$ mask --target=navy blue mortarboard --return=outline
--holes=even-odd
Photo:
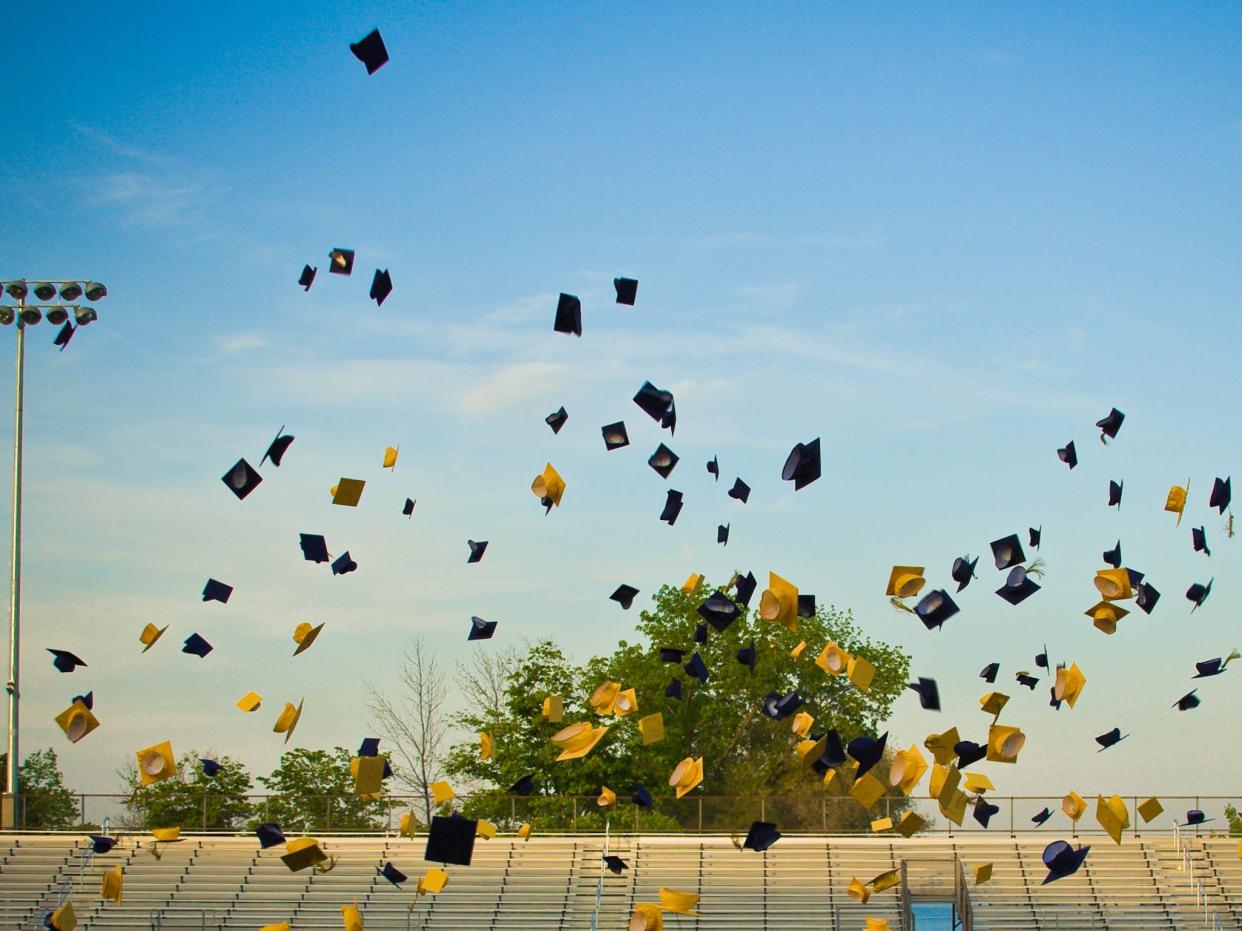
[[[1186,593],[1186,598],[1194,603],[1193,611],[1202,606],[1210,594],[1214,578],[1205,585],[1199,583],[1195,583],[1190,586]]]
[[[684,657],[686,651],[676,648],[662,647],[660,650],[660,660],[664,663],[680,663]]]
[[[751,489],[740,477],[737,477],[733,486],[728,492],[728,496],[744,503],[748,501],[749,496]]]
[[[717,590],[698,606],[697,612],[703,619],[707,621],[719,632],[725,631],[739,616],[740,610],[734,602],[720,590]]]
[[[1192,528],[1192,544],[1195,552],[1202,552],[1209,557],[1212,555],[1207,543],[1205,530],[1204,526],[1199,528]]]
[[[972,741],[964,740],[957,742],[954,746],[954,752],[958,759],[958,768],[963,768],[981,760],[985,757],[987,752],[986,748]]]
[[[719,481],[720,473],[717,455],[716,457],[715,454],[712,459],[706,463],[706,468],[709,474],[712,474],[717,482]]]
[[[625,611],[631,607],[633,600],[639,592],[639,590],[627,584],[620,584],[609,599],[616,601]]]
[[[1028,545],[1036,549],[1039,549],[1041,541],[1042,531],[1042,525],[1038,528],[1028,528]]]
[[[1049,669],[1050,668],[1047,648],[1045,644],[1042,652],[1036,655],[1035,660],[1037,668]]]
[[[634,787],[631,797],[631,799],[636,806],[649,810],[653,808],[653,800],[648,790],[643,785],[639,784]]]
[[[1120,568],[1122,563],[1121,545],[1118,539],[1114,548],[1110,550],[1106,550],[1102,555],[1104,562],[1114,568]]]
[[[623,420],[607,425],[601,428],[601,432],[606,445],[606,450],[612,450],[624,447],[629,445],[628,434]]]
[[[604,855],[603,861],[607,869],[614,874],[619,875],[628,868],[628,864],[621,857],[614,855]]]
[[[1102,431],[1101,439],[1103,442],[1105,437],[1115,438],[1124,420],[1125,415],[1114,407],[1106,417],[1096,422],[1096,426]]]
[[[1019,540],[1016,534],[1012,534],[994,541],[990,544],[996,569],[1003,570],[1025,562],[1026,558]]]
[[[53,666],[62,673],[72,673],[77,666],[87,667],[87,664],[70,651],[48,648],[48,652],[53,654]]]
[[[71,700],[70,704],[80,701],[88,710],[93,710],[93,691],[89,691],[84,695],[80,695],[76,696]]]
[[[1142,582],[1145,577],[1144,573],[1135,569],[1127,567],[1126,570],[1132,589],[1136,589]]]
[[[568,415],[565,408],[562,405],[558,410],[546,416],[545,421],[552,430],[554,434],[558,434],[568,419]]]
[[[390,861],[386,861],[382,869],[376,868],[377,873],[383,877],[395,886],[399,886],[403,882],[407,881],[408,877],[394,866]]]
[[[752,571],[748,572],[745,577],[739,576],[736,577],[736,602],[743,607],[749,608],[749,603],[757,586],[757,581]]]
[[[369,298],[376,301],[377,306],[382,306],[385,299],[389,296],[393,289],[392,281],[388,269],[381,270],[376,269],[370,289],[369,294]]]
[[[972,559],[968,555],[954,559],[951,574],[952,579],[958,583],[957,591],[961,592],[975,576],[975,568],[978,561],[978,556]]]
[[[1209,499],[1209,507],[1217,507],[1219,512],[1222,516],[1231,503],[1231,477],[1222,478],[1216,477],[1213,486]]]
[[[674,525],[681,511],[683,504],[683,497],[680,491],[669,489],[667,493],[666,502],[659,519],[662,521],[667,522],[670,526]]]
[[[1186,812],[1186,823],[1178,826],[1181,827],[1192,826],[1202,824],[1215,819],[1206,819],[1204,812],[1196,809],[1191,809]]]
[[[330,558],[326,544],[326,539],[323,535],[309,534],[302,533],[300,537],[300,544],[305,560],[317,563],[328,562]]]
[[[343,575],[357,570],[358,564],[351,558],[350,553],[347,551],[340,555],[337,559],[332,562],[331,567],[333,575]]]
[[[709,675],[708,670],[700,655],[697,651],[692,654],[691,660],[683,667],[686,673],[697,678],[703,683],[707,683]]]
[[[812,770],[822,776],[831,768],[842,765],[846,762],[846,750],[836,730],[829,730],[825,735],[812,735],[814,746],[803,755]]]
[[[1177,700],[1174,705],[1179,711],[1189,710],[1198,707],[1201,701],[1196,694],[1197,690],[1196,688]]]
[[[999,670],[999,663],[993,662],[984,667],[980,673],[980,677],[989,683],[994,683]]]
[[[378,28],[376,28],[359,41],[350,44],[349,49],[359,61],[363,63],[366,68],[368,75],[374,74],[377,70],[389,61],[389,56]]]
[[[192,633],[185,641],[182,650],[183,653],[194,655],[203,658],[213,650],[213,646],[197,633]]]
[[[1046,884],[1073,874],[1080,868],[1090,849],[1090,845],[1081,846],[1075,851],[1065,840],[1058,840],[1048,845],[1042,853],[1043,861],[1049,872],[1041,884]]]
[[[782,479],[794,482],[796,491],[821,478],[821,462],[820,437],[807,443],[797,443],[790,452],[782,470]]]
[[[926,595],[916,604],[914,611],[927,630],[941,627],[947,620],[959,612],[959,608],[945,590],[941,589],[932,591]]]
[[[91,845],[93,853],[98,854],[106,854],[110,852],[117,843],[119,839],[103,835],[90,835]]]
[[[577,296],[561,293],[558,299],[554,324],[554,331],[574,335],[581,337],[582,332],[582,309],[580,300]]]
[[[534,792],[535,788],[534,777],[532,773],[524,776],[511,786],[508,794],[522,796],[529,796]]]
[[[764,851],[773,845],[782,836],[774,823],[759,821],[753,821],[750,827],[742,847],[760,852]]]
[[[203,768],[204,775],[210,778],[216,776],[224,767],[216,760],[200,758],[199,761]]]
[[[1039,682],[1038,678],[1030,675],[1023,671],[1016,672],[1016,680],[1020,685],[1024,686],[1033,691]]]
[[[1138,606],[1144,613],[1150,615],[1160,597],[1160,592],[1149,583],[1143,581],[1135,590],[1135,599]]]
[[[427,844],[424,855],[426,861],[467,866],[471,863],[478,821],[455,814],[451,816],[433,816],[429,830]]]
[[[362,741],[356,755],[359,757],[374,757],[379,755],[379,745],[382,739],[375,737],[365,737]]]
[[[653,419],[660,423],[661,427],[669,429],[675,434],[676,416],[674,396],[671,392],[657,388],[647,380],[633,398],[634,402]]]
[[[918,677],[917,682],[908,684],[908,688],[913,689],[918,693],[920,704],[923,709],[937,711],[941,709],[937,683],[934,679]]]
[[[269,445],[259,466],[262,466],[269,458],[275,467],[279,467],[283,456],[294,440],[294,436],[283,433],[285,425],[282,425],[275,438]]]
[[[616,303],[633,306],[635,303],[638,283],[635,279],[624,277],[618,277],[614,279],[614,286],[616,294]]]
[[[1039,585],[1032,580],[1022,566],[1014,566],[1009,572],[1006,583],[995,593],[1011,604],[1015,606],[1025,600],[1040,589]]]
[[[816,602],[814,594],[808,594],[799,593],[797,601],[797,616],[801,618],[810,618],[814,616],[816,611]]]
[[[489,541],[480,541],[468,540],[469,555],[467,560],[468,564],[480,562],[483,557]]]
[[[1209,660],[1198,662],[1195,664],[1197,672],[1193,678],[1202,678],[1215,676],[1224,672],[1227,666],[1228,658],[1217,657]],[[1236,650],[1231,656],[1236,657]]]
[[[63,351],[67,346],[71,340],[77,328],[72,321],[66,320],[54,340],[53,345],[59,347],[59,351]]]
[[[973,817],[983,828],[987,829],[991,817],[999,812],[999,806],[988,803],[984,797],[979,796],[975,803],[973,811]]]
[[[351,275],[355,256],[354,250],[338,248],[335,248],[330,251],[330,264],[329,269],[330,273],[347,276]]]
[[[729,537],[730,524],[722,524],[718,525],[717,534],[717,543],[723,545],[727,545]]]
[[[794,690],[779,698],[776,704],[777,715],[779,719],[784,719],[792,715],[800,708],[804,705],[804,701],[795,689]]]
[[[708,634],[708,626],[704,623],[697,623],[693,637],[693,638],[696,643],[703,644],[707,644]]]
[[[1077,465],[1078,461],[1074,444],[1072,440],[1064,447],[1057,450],[1058,457],[1062,462],[1066,463],[1071,470]]]
[[[855,777],[861,777],[871,768],[879,762],[883,755],[888,735],[886,733],[878,738],[875,738],[865,735],[856,738],[850,742],[847,748],[849,755],[860,764]]]
[[[318,268],[305,264],[297,283],[304,288],[305,291],[309,291],[315,279]]]
[[[286,839],[278,824],[274,823],[263,823],[258,826],[255,833],[260,842],[261,848],[265,849],[285,843]]]
[[[757,654],[755,646],[755,641],[752,639],[747,647],[738,650],[736,655],[738,662],[748,667],[753,675],[757,659]]]
[[[1095,740],[1100,746],[1100,752],[1113,746],[1124,739],[1119,727],[1115,727],[1104,734],[1096,736]]]
[[[679,457],[662,442],[648,460],[648,465],[662,477],[667,479],[679,461]]]
[[[1033,824],[1040,825],[1044,824],[1051,816],[1052,812],[1047,806],[1030,819]]]
[[[415,509],[416,504],[415,500],[407,497],[402,512],[404,516],[411,517]]]
[[[679,700],[682,698],[682,686],[680,678],[673,678],[666,687],[665,692],[665,696],[671,698]]]
[[[473,615],[471,618],[471,626],[468,637],[470,641],[477,640],[490,639],[493,635],[498,623],[497,621],[488,621]]]
[[[233,591],[233,587],[211,578],[209,578],[204,587],[202,594],[202,601],[217,601],[221,603],[227,603]]]
[[[1118,482],[1110,479],[1108,494],[1108,506],[1117,506],[1119,509],[1122,501],[1124,486],[1124,481]]]

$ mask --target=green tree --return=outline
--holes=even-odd
[[[72,829],[80,825],[80,812],[77,796],[65,787],[55,751],[49,748],[30,753],[21,764],[18,775],[18,791],[20,799],[17,817],[21,826],[26,829],[51,831]],[[7,754],[0,753],[0,773],[6,770]]]
[[[279,823],[285,832],[373,830],[385,824],[387,803],[383,800],[366,800],[354,794],[354,779],[351,769],[352,754],[346,748],[336,747],[333,751],[296,749],[283,754],[276,769],[267,777],[259,776],[258,781],[273,794],[255,811],[259,819]]]
[[[1242,835],[1242,817],[1235,806],[1231,803],[1225,807],[1225,815],[1230,827],[1229,832],[1230,836],[1238,836]]]
[[[190,751],[178,759],[178,775],[143,788],[132,761],[121,774],[131,794],[124,804],[129,811],[128,826],[150,829],[179,826],[186,831],[233,831],[244,826],[253,811],[248,795],[253,789],[252,778],[242,763],[226,756]],[[223,768],[214,776],[207,776],[199,759],[216,759]]]

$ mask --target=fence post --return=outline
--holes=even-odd
[[[639,807],[636,803],[634,806],[634,833],[637,834],[639,833]]]
[[[1012,796],[1009,798],[1010,818],[1010,833],[1011,837],[1015,837],[1015,815],[1014,811],[1015,807],[1015,800]]]
[[[265,795],[263,803],[264,817],[264,822],[270,822],[270,811],[269,806],[270,796]]]
[[[511,829],[516,820],[516,797],[511,795],[510,798],[511,807],[510,816],[510,825]]]
[[[821,797],[821,814],[822,832],[827,835],[827,812],[826,814],[827,801],[826,797]]]
[[[206,834],[207,828],[207,800],[208,794],[204,791],[202,798],[202,803],[201,807],[202,811],[202,832]]]
[[[325,830],[331,830],[331,803],[332,801],[331,796],[325,796]]]
[[[703,831],[703,798],[700,794],[698,798],[698,831],[701,835]]]
[[[577,807],[576,803],[577,799],[576,796],[570,796],[571,810],[571,827],[572,833],[577,833]]]
[[[765,796],[760,798],[761,808],[761,815],[759,820],[766,821],[766,800]]]
[[[80,806],[80,826],[85,826],[85,818],[86,798],[85,794],[79,794]]]

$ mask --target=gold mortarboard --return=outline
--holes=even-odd
[[[916,812],[908,810],[903,813],[897,825],[896,829],[904,838],[909,838],[923,828],[926,824],[926,820]]]
[[[1127,610],[1118,605],[1102,600],[1084,613],[1093,619],[1094,626],[1104,633],[1110,635],[1115,633],[1117,622],[1128,614]]]
[[[77,925],[77,920],[71,900],[67,900],[53,912],[49,919],[49,927],[55,931],[72,931]]]
[[[847,671],[851,659],[850,655],[835,643],[829,643],[821,652],[815,661],[816,665],[832,676],[836,677]]]
[[[847,894],[861,904],[865,904],[871,896],[871,891],[856,877],[852,877],[847,889]]]
[[[791,723],[791,728],[793,733],[803,738],[806,738],[814,721],[814,717],[805,711],[799,711],[794,716]]]
[[[792,632],[797,630],[798,616],[798,589],[786,580],[773,572],[769,572],[769,587],[762,592],[759,607],[759,614],[762,619],[782,624]]]
[[[330,491],[333,498],[333,504],[353,507],[358,505],[365,485],[365,481],[343,477]]]
[[[909,796],[917,785],[928,768],[927,760],[913,743],[908,749],[896,751],[889,773],[889,779],[890,785],[899,787],[904,795]]]
[[[259,929],[259,931],[291,931],[291,925],[287,922],[277,922],[277,923],[266,925]]]
[[[664,926],[662,912],[660,906],[653,903],[635,903],[633,912],[627,925],[627,931],[663,931]]]
[[[1156,797],[1152,797],[1138,805],[1136,810],[1139,815],[1143,819],[1144,823],[1148,823],[1161,814],[1164,810],[1162,805]]]
[[[612,714],[614,710],[614,705],[621,690],[621,684],[605,679],[594,691],[587,702],[597,714],[602,715]]]
[[[880,833],[889,831],[893,829],[894,825],[891,817],[880,818],[873,820],[870,825],[870,830],[874,833]]]
[[[675,788],[676,799],[680,799],[699,785],[703,779],[703,759],[688,757],[677,764],[669,778],[668,784]]]
[[[682,591],[687,594],[693,594],[702,583],[703,579],[702,575],[693,571],[687,578],[681,587]]]
[[[399,835],[408,837],[413,839],[416,833],[418,823],[416,815],[412,811],[402,814],[399,825]]]
[[[982,711],[986,713],[998,716],[1009,699],[1007,695],[994,691],[986,694],[979,699]]]
[[[1025,736],[1019,728],[994,724],[989,728],[986,760],[994,762],[1015,763],[1025,743]]]
[[[177,825],[176,827],[156,828],[151,830],[151,833],[157,842],[170,843],[178,840],[182,829]]]
[[[995,786],[986,774],[974,772],[965,772],[963,775],[963,784],[966,791],[970,793],[980,794],[987,790],[995,790]]]
[[[1086,811],[1086,803],[1084,799],[1075,792],[1071,790],[1063,799],[1061,809],[1073,822],[1077,822]]]
[[[1058,669],[1053,690],[1053,695],[1056,700],[1066,702],[1072,709],[1081,693],[1086,681],[1085,676],[1075,662],[1069,668],[1063,667]]]
[[[494,744],[491,736],[488,732],[479,733],[480,749],[480,761],[487,761],[494,759]]]
[[[177,770],[172,747],[170,741],[165,741],[159,744],[137,751],[138,770],[142,785],[145,787],[176,775]]]
[[[262,699],[256,692],[250,691],[235,703],[237,708],[242,711],[247,713],[255,711],[260,707]]]
[[[354,794],[364,797],[381,795],[384,787],[382,782],[387,758],[381,755],[370,756],[354,757],[351,761],[351,769],[355,779]]]
[[[99,726],[99,722],[81,699],[75,699],[71,705],[54,719],[71,743],[76,743],[90,733]]]
[[[355,902],[355,904],[341,906],[340,909],[342,913],[343,921],[344,931],[364,931],[364,926],[361,915],[357,906]]]
[[[143,653],[148,652],[168,628],[167,624],[164,628],[158,628],[152,623],[147,623],[140,634],[139,639],[144,646]]]
[[[438,805],[449,801],[457,797],[447,781],[438,781],[430,784],[428,787],[432,793],[433,799],[433,804]]]
[[[560,723],[563,719],[563,702],[561,697],[557,695],[548,695],[543,700],[541,713],[543,717],[551,723]]]
[[[293,733],[300,719],[305,699],[301,699],[296,707],[291,703],[287,702],[278,717],[273,729],[273,733],[285,733],[285,743],[287,744]]]
[[[1177,526],[1179,526],[1187,500],[1190,483],[1189,479],[1184,487],[1175,485],[1171,486],[1169,490],[1164,508],[1165,512],[1173,512],[1177,514]]]
[[[924,747],[932,753],[936,763],[942,766],[948,765],[956,756],[955,745],[961,741],[957,729],[954,727],[942,733],[929,735],[925,740]]]
[[[544,471],[532,481],[531,490],[541,501],[546,507],[559,506],[566,487],[566,483],[549,461],[545,467]]]
[[[638,728],[644,745],[649,745],[663,741],[665,734],[662,713],[658,712],[638,719]]]
[[[938,800],[941,813],[954,823],[960,826],[963,820],[968,801],[966,794],[959,789],[955,789],[947,794],[947,798]]]
[[[661,886],[659,893],[661,908],[665,911],[676,914],[698,917],[697,913],[692,910],[698,904],[700,896],[695,893],[675,891]]]
[[[897,565],[892,568],[886,590],[886,595],[903,599],[913,597],[919,594],[925,584],[924,567],[904,566]]]
[[[790,651],[789,656],[795,660],[799,658],[807,645],[807,641],[802,640]]]
[[[973,870],[975,878],[975,884],[978,885],[987,882],[992,876],[993,865],[991,862],[975,866]]]
[[[869,916],[864,917],[864,926],[863,931],[891,931],[890,925],[886,919],[877,918]]]
[[[604,808],[616,806],[617,800],[616,793],[606,786],[601,786],[601,790],[599,795],[596,800],[597,806]]]
[[[390,447],[386,447],[381,468],[394,469],[399,455],[399,447]]]
[[[558,762],[581,758],[587,755],[608,732],[608,727],[595,727],[589,722],[578,722],[561,729],[549,740],[562,751],[556,760]]]
[[[1096,820],[1116,844],[1120,845],[1122,832],[1130,826],[1130,818],[1123,800],[1115,794],[1106,800],[1103,796],[1097,796]]]
[[[293,633],[292,637],[297,646],[293,655],[298,655],[310,648],[325,624],[313,626],[308,621],[303,621],[298,624]]]
[[[872,878],[868,884],[871,886],[873,893],[881,892],[900,884],[900,868],[883,872]]]
[[[1094,581],[1095,586],[1103,599],[1107,601],[1126,600],[1133,597],[1133,593],[1129,571],[1125,568],[1110,568],[1098,569]]]
[[[476,822],[476,837],[481,837],[486,840],[493,839],[497,832],[497,827],[494,823],[481,819]]]
[[[868,692],[875,674],[875,668],[870,662],[859,656],[852,656],[847,665],[847,675],[850,680],[860,691]]]
[[[617,716],[625,716],[638,710],[638,702],[635,689],[630,688],[620,691],[617,695],[612,707],[612,713]]]
[[[318,840],[312,837],[300,837],[286,842],[286,853],[281,855],[281,859],[291,871],[296,872],[309,867],[316,866],[329,858],[320,846]]]
[[[427,872],[417,880],[416,891],[418,895],[429,894],[437,894],[442,891],[449,879],[448,873],[441,869],[432,867]]]
[[[118,905],[122,904],[123,880],[123,868],[118,864],[104,871],[102,875],[100,894],[101,898],[114,901]]]
[[[533,825],[529,822],[524,822],[517,828],[516,836],[523,839],[525,841],[529,841],[529,839],[533,830]]]
[[[849,790],[849,794],[866,810],[870,810],[884,794],[885,788],[872,772],[868,772],[856,780]]]

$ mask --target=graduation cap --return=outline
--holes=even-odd
[[[330,273],[348,276],[351,275],[355,255],[354,250],[337,248],[330,250],[330,264],[329,269]]]
[[[1031,818],[1031,822],[1037,825],[1043,825],[1051,816],[1052,812],[1048,807],[1044,807],[1041,811]]]
[[[211,578],[209,578],[203,589],[202,596],[202,601],[217,601],[221,603],[227,603],[233,591],[233,587]]]
[[[651,382],[646,381],[636,394],[632,400],[654,420],[660,423],[662,428],[667,428],[675,434],[676,417],[675,402],[672,392],[656,388]]]
[[[1135,599],[1138,606],[1146,614],[1150,615],[1160,597],[1160,592],[1149,583],[1143,581],[1135,589]]]
[[[703,644],[707,644],[708,634],[708,626],[704,623],[697,623],[693,637],[693,638],[696,643]]]
[[[1050,668],[1047,648],[1045,643],[1042,652],[1036,655],[1035,660],[1036,666],[1040,668],[1046,669]]]
[[[346,551],[339,556],[331,565],[332,575],[343,575],[357,570],[358,564],[351,559],[350,553]]]
[[[686,673],[697,678],[703,683],[707,683],[709,675],[708,670],[700,655],[697,651],[692,654],[691,660],[683,667]]]
[[[54,656],[53,663],[54,667],[62,673],[71,673],[78,666],[86,667],[88,665],[73,653],[69,651],[50,648],[46,648]]]
[[[937,684],[934,679],[918,677],[917,682],[908,684],[908,688],[915,690],[918,694],[921,707],[926,710],[939,711],[941,707]]]
[[[491,639],[497,626],[498,621],[488,621],[473,615],[471,618],[471,627],[468,636],[468,641]]]
[[[739,476],[732,487],[728,492],[728,496],[743,503],[747,503],[751,489]]]
[[[639,590],[627,584],[620,584],[609,599],[616,601],[625,611],[631,607],[633,600],[639,592]]]
[[[297,646],[293,655],[297,656],[306,651],[314,643],[325,624],[313,625],[306,621],[302,621],[295,627],[292,637]]]
[[[752,571],[748,572],[745,577],[738,576],[735,580],[736,588],[736,600],[738,604],[745,608],[749,608],[749,603],[757,586],[757,581]]]
[[[680,678],[673,678],[665,689],[665,696],[671,698],[679,700],[682,698],[682,687]]]
[[[683,503],[683,497],[681,492],[670,488],[667,493],[666,502],[660,516],[660,520],[666,522],[671,526],[674,525],[682,509]]]
[[[797,616],[801,618],[810,618],[814,616],[816,612],[816,602],[814,594],[804,593],[799,593],[797,599]]]
[[[632,792],[631,801],[637,806],[649,810],[653,809],[653,800],[651,795],[647,789],[641,784],[636,784]]]
[[[208,778],[214,777],[220,773],[224,767],[217,760],[200,758],[198,762],[202,765],[204,774]]]
[[[269,822],[260,824],[255,832],[262,849],[265,849],[285,843],[285,837],[278,824]]]
[[[468,540],[467,542],[470,552],[467,560],[468,564],[481,562],[489,541],[478,541]]]
[[[93,694],[89,693],[85,696],[77,696],[71,702],[70,707],[54,718],[55,723],[60,727],[72,744],[76,743],[95,730],[99,725],[99,720],[92,714],[93,704]]]
[[[1191,809],[1186,812],[1186,823],[1178,826],[1183,827],[1199,825],[1215,819],[1206,819],[1204,812],[1196,809]]]
[[[999,812],[999,806],[988,803],[983,796],[979,796],[976,801],[973,810],[973,817],[976,822],[986,829],[989,825],[990,818]]]
[[[426,861],[469,866],[471,862],[478,822],[455,814],[449,817],[433,816],[429,830],[427,844],[424,855]]]
[[[632,306],[635,304],[638,283],[636,279],[624,277],[618,277],[614,279],[614,286],[616,294],[616,303]]]
[[[269,445],[261,461],[260,466],[266,463],[269,458],[275,467],[279,467],[283,456],[295,438],[291,435],[284,434],[283,424],[276,436]]]
[[[1015,606],[1039,590],[1040,586],[1032,580],[1022,566],[1014,566],[1007,575],[1006,583],[995,593],[1011,604]]]
[[[648,460],[650,467],[662,477],[667,479],[679,461],[679,457],[662,442]]]
[[[1108,494],[1108,506],[1116,506],[1120,509],[1123,493],[1124,485],[1124,481],[1118,482],[1110,479]]]
[[[259,474],[243,457],[220,478],[239,500],[243,500],[262,482],[262,478]]]
[[[403,507],[402,512],[404,516],[411,517],[414,511],[416,503],[414,499],[407,498]]]
[[[1042,859],[1049,872],[1041,884],[1049,883],[1076,873],[1086,858],[1090,849],[1090,845],[1081,846],[1075,851],[1065,840],[1058,840],[1048,845],[1043,852]]]
[[[546,416],[545,421],[552,430],[554,434],[558,434],[568,419],[568,415],[563,405],[558,410]]]
[[[300,544],[305,560],[317,563],[328,562],[330,558],[326,544],[326,539],[323,535],[309,534],[302,533],[300,537]]]
[[[1068,465],[1071,470],[1077,465],[1078,461],[1074,444],[1071,440],[1065,447],[1057,449],[1057,455],[1060,460]]]
[[[1025,562],[1026,558],[1017,534],[1011,534],[1007,536],[994,541],[990,544],[996,569],[1004,570]]]
[[[508,794],[522,796],[529,796],[534,792],[535,788],[534,777],[532,773],[524,776],[511,786]]]
[[[729,536],[730,524],[723,524],[718,526],[717,533],[717,543],[723,545],[727,545]]]
[[[806,443],[797,443],[790,452],[782,470],[782,479],[794,482],[796,491],[812,483],[821,477],[821,462],[820,437]]]
[[[389,55],[377,27],[359,41],[350,44],[349,48],[356,58],[365,65],[368,75],[372,75],[381,67],[389,61]]]
[[[313,267],[308,264],[304,267],[298,280],[297,284],[303,287],[305,291],[309,291],[315,279],[317,271],[317,267]]]
[[[1115,727],[1104,734],[1096,736],[1095,740],[1100,746],[1100,752],[1113,746],[1124,739],[1119,727]]]
[[[605,855],[603,858],[603,863],[609,871],[616,875],[620,875],[624,870],[628,868],[628,864],[621,857],[614,855]]]
[[[755,646],[755,641],[752,639],[747,647],[738,650],[736,656],[739,663],[748,667],[753,675],[756,666],[757,654]]]
[[[1218,507],[1218,513],[1222,515],[1231,503],[1231,477],[1222,478],[1216,477],[1209,498],[1209,507]]]
[[[958,583],[957,591],[961,592],[975,576],[974,572],[979,557],[972,559],[967,555],[955,559],[952,567],[951,574],[952,579]]]
[[[1192,544],[1195,552],[1202,552],[1210,558],[1211,552],[1207,545],[1205,528],[1201,527],[1192,529]]]
[[[118,842],[117,838],[101,835],[90,835],[91,845],[93,853],[100,855],[109,853]]]
[[[77,329],[73,322],[66,320],[54,340],[53,345],[59,347],[59,351],[63,351],[68,345]]]
[[[782,696],[778,696],[774,707],[778,721],[787,718],[791,716],[804,705],[804,701],[795,689]]]
[[[718,590],[699,605],[697,612],[703,619],[707,621],[719,632],[723,632],[738,618],[740,611],[736,604],[726,595],[722,591]]]
[[[810,743],[803,752],[802,761],[815,772],[822,775],[834,767],[843,765],[847,759],[847,752],[836,730],[829,730],[826,734],[810,737]]]
[[[718,460],[714,455],[712,459],[706,463],[706,468],[709,474],[712,474],[718,483],[720,475]]]
[[[408,877],[394,866],[390,861],[386,861],[382,869],[376,867],[376,872],[395,886],[399,886],[403,882],[407,881]]]
[[[1033,691],[1040,680],[1036,677],[1032,676],[1023,671],[1016,672],[1016,680],[1020,685],[1024,686]]]
[[[1027,544],[1036,549],[1039,549],[1041,540],[1042,530],[1042,525],[1038,528],[1028,528],[1029,542]]]
[[[1190,586],[1186,593],[1186,598],[1195,603],[1191,613],[1199,607],[1201,607],[1210,595],[1214,578],[1205,585],[1199,583],[1195,583]]]
[[[945,590],[939,589],[931,592],[923,597],[915,606],[914,611],[927,630],[941,627],[950,618],[959,612],[959,608]]]
[[[1101,438],[1101,442],[1106,442],[1106,438],[1115,438],[1126,415],[1114,407],[1107,416],[1096,422],[1096,427],[1102,431]]]
[[[213,649],[212,645],[197,633],[192,633],[184,642],[182,652],[188,654],[195,655],[201,658],[205,658]]]
[[[660,650],[660,660],[664,663],[680,663],[685,655],[685,651],[677,648],[662,647]]]
[[[1118,540],[1114,548],[1110,550],[1106,550],[1102,555],[1103,561],[1114,568],[1121,568],[1122,558],[1120,541]]]
[[[1201,701],[1196,694],[1197,689],[1193,689],[1188,693],[1177,700],[1174,705],[1179,711],[1189,710],[1198,707]]]
[[[618,421],[601,428],[601,432],[608,451],[624,447],[629,445],[629,440],[625,425],[623,421]]]
[[[580,337],[582,333],[582,312],[581,303],[578,297],[572,295],[560,293],[554,323],[554,331],[574,335]]]
[[[1238,651],[1234,650],[1228,656],[1223,658],[1219,657],[1200,662],[1195,663],[1197,674],[1192,678],[1198,678],[1211,677],[1224,672],[1229,661],[1239,657]]]
[[[775,824],[763,821],[753,821],[742,846],[743,849],[750,849],[758,852],[762,852],[769,848],[782,836]]]
[[[864,775],[875,765],[879,762],[883,755],[888,735],[886,733],[878,738],[875,738],[865,735],[856,738],[848,743],[847,754],[860,764],[855,777],[860,777]]]
[[[999,670],[999,663],[993,661],[983,668],[980,673],[980,677],[989,683],[994,683]]]
[[[986,748],[972,741],[962,740],[954,744],[953,750],[958,759],[959,770],[983,759],[987,752]]]
[[[70,899],[66,899],[63,903],[45,917],[45,926],[53,931],[72,931],[77,925],[77,917]]]

